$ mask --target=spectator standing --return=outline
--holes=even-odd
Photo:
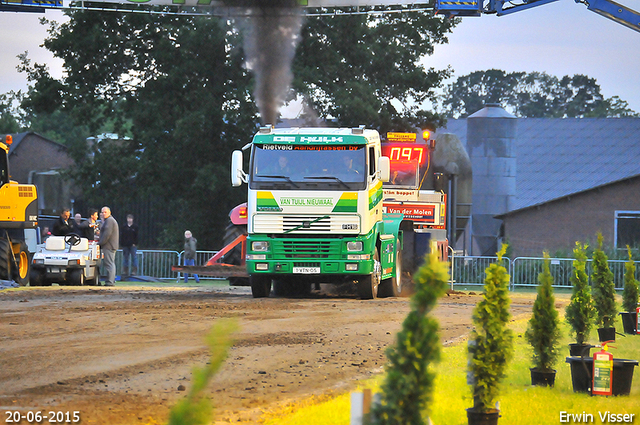
[[[119,227],[117,222],[111,214],[111,210],[108,206],[104,206],[101,211],[102,219],[102,223],[100,227],[100,235],[99,242],[103,255],[105,268],[107,273],[107,277],[105,282],[105,286],[114,286],[116,273],[115,256],[117,250],[119,246]]]
[[[83,222],[78,226],[80,231],[79,234],[84,237],[91,241],[97,240],[98,232],[98,224],[97,220],[98,216],[98,211],[94,209],[89,209],[89,219]]]
[[[70,233],[74,233],[73,223],[70,222],[70,211],[68,208],[64,208],[61,213],[59,218],[54,222],[52,230],[52,235],[57,236],[65,236]]]
[[[81,236],[82,236],[82,226],[83,222],[82,221],[82,217],[80,213],[76,213],[74,216],[74,220],[72,223],[73,229],[73,233],[75,233]]]
[[[189,230],[186,230],[184,234],[185,239],[184,246],[184,266],[195,266],[196,253],[197,249],[197,241],[196,239]],[[184,282],[187,283],[189,274],[185,272],[184,275]],[[199,283],[199,276],[193,273],[196,283]]]
[[[131,275],[137,275],[138,263],[137,255],[138,235],[138,226],[133,222],[135,217],[131,214],[127,214],[127,224],[120,228],[120,245],[123,251],[122,274],[124,276],[129,276],[129,267],[131,264]]]
[[[42,242],[45,242],[48,237],[51,236],[51,233],[48,226],[44,226],[41,237],[42,238]]]

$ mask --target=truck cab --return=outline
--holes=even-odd
[[[232,184],[239,187],[243,182],[248,184],[246,265],[254,298],[269,296],[273,282],[275,292],[284,295],[307,292],[313,283],[339,283],[349,280],[355,281],[361,298],[370,298],[399,294],[401,268],[398,264],[402,242],[399,226],[402,215],[383,215],[383,182],[389,181],[389,160],[381,154],[380,136],[377,131],[360,128],[293,128],[277,129],[265,126],[255,135],[251,144],[245,147],[250,150],[249,171],[244,173],[242,151],[235,151],[232,158]]]

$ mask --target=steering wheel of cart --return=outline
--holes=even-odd
[[[81,240],[81,238],[78,234],[74,233],[70,233],[70,234],[65,235],[64,239],[65,243],[71,246],[75,246],[79,244]]]

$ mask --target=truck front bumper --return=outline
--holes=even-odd
[[[247,254],[246,261],[248,274],[260,274],[329,275],[364,275],[371,274],[374,268],[374,262],[373,255],[375,239],[371,234],[366,236],[326,238],[272,238],[262,235],[250,235],[247,240]],[[358,251],[349,248],[355,241],[361,247]],[[262,246],[262,251],[253,249],[257,246]]]

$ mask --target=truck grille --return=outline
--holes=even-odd
[[[317,239],[285,240],[273,239],[273,246],[274,254],[289,259],[322,259],[339,258],[341,239],[318,241]]]
[[[305,241],[283,241],[283,251],[286,258],[328,258],[331,250],[331,242]]]
[[[356,215],[332,215],[325,218],[321,215],[312,216],[308,215],[294,215],[268,214],[264,213],[253,216],[253,233],[280,233],[289,232],[292,234],[358,234],[360,231],[360,217]]]

